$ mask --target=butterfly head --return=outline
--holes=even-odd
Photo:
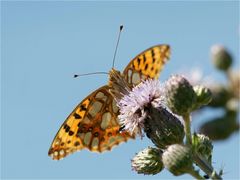
[[[120,80],[124,78],[123,77],[120,71],[117,70],[113,68],[109,71],[109,80],[108,85],[111,87],[113,87],[115,82],[117,82],[122,81]]]

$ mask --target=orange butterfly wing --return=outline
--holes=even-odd
[[[158,78],[161,71],[164,65],[169,58],[170,56],[170,46],[168,45],[158,45],[151,47],[138,55],[132,60],[130,62],[124,70],[123,73],[124,76],[126,81],[130,84],[135,85],[139,84],[142,80],[144,80],[148,78]]]
[[[126,141],[130,138],[134,138],[134,136],[130,136],[129,133],[119,131],[120,126],[117,118],[119,111],[115,101],[109,91],[110,87],[106,85],[98,89],[85,98],[72,112],[67,118],[60,128],[53,141],[48,153],[53,159],[58,160],[76,151],[86,148],[92,151],[99,152],[110,150],[113,146]],[[170,47],[167,45],[158,45],[150,48],[137,55],[127,66],[123,72],[123,76],[128,83],[133,86],[139,84],[143,80],[147,78],[158,78],[159,74],[170,54]]]
[[[87,147],[90,151],[101,152],[106,150],[110,150],[113,146],[126,141],[132,137],[126,132],[119,132],[119,128],[120,128],[117,117],[119,110],[117,106],[115,101],[109,92],[109,88],[107,85],[98,89],[85,98],[72,112],[67,118],[60,128],[53,141],[48,153],[53,159],[58,160],[74,152],[82,149]]]

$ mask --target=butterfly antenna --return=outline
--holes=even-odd
[[[79,77],[80,76],[85,76],[99,74],[109,74],[106,72],[94,72],[92,73],[79,74],[75,74],[74,77],[75,78]]]
[[[120,38],[121,32],[123,28],[123,25],[120,26],[120,31],[119,32],[116,46],[113,58],[113,61],[112,68],[114,68],[115,60],[116,55],[117,51]]]

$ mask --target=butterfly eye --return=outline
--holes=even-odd
[[[98,131],[97,133],[96,131],[94,134],[94,137],[98,137],[99,135]]]

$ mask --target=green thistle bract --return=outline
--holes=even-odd
[[[184,138],[184,127],[178,118],[171,113],[166,109],[165,108],[160,106],[156,108],[151,106],[149,107],[148,107],[146,111],[148,115],[145,120],[144,123],[144,131],[146,134],[148,138],[150,138],[153,143],[158,147],[162,149],[166,149],[169,145],[182,143]]]

